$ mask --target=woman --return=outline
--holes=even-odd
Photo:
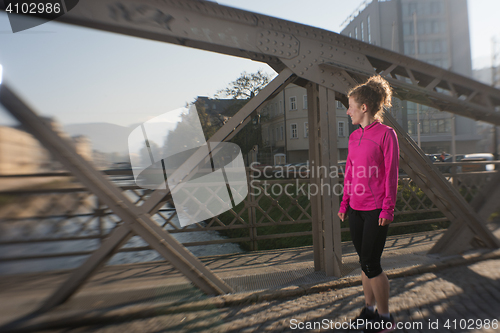
[[[348,93],[349,105],[347,113],[351,118],[353,124],[361,126],[351,134],[349,139],[348,154],[344,184],[344,193],[338,216],[343,222],[347,212],[349,219],[349,224],[352,240],[359,256],[362,272],[362,282],[366,305],[356,319],[359,329],[365,328],[365,332],[389,332],[393,330],[394,320],[389,311],[389,281],[380,264],[380,259],[384,248],[389,224],[392,223],[397,191],[399,162],[399,150],[397,137],[393,129],[381,123],[383,107],[391,107],[392,91],[387,81],[379,76],[373,76],[365,83],[357,86]]]

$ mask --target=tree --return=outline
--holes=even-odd
[[[228,97],[236,99],[250,99],[256,95],[269,83],[270,79],[270,75],[260,70],[256,73],[251,73],[249,74],[245,72],[241,73],[239,77],[234,81],[229,84],[227,88],[218,91],[215,97],[218,98],[224,97]]]

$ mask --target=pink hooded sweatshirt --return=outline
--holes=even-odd
[[[349,207],[355,210],[367,211],[377,209],[382,209],[379,217],[392,221],[394,217],[394,210],[397,194],[399,162],[399,149],[397,137],[395,131],[390,127],[375,121],[364,128],[360,127],[350,135],[348,149],[348,156],[346,164],[343,199],[340,206],[339,213],[346,213]]]

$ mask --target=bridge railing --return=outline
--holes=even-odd
[[[0,191],[0,250],[0,264],[30,262],[34,260],[68,257],[86,257],[96,249],[111,230],[121,223],[120,219],[85,188],[75,183],[63,182],[64,186],[59,188],[49,185],[27,190]],[[260,167],[247,169],[249,194],[243,202],[224,213],[209,220],[184,227],[179,225],[173,203],[168,200],[154,216],[155,221],[173,235],[183,235],[215,231],[223,236],[216,239],[207,239],[195,240],[191,237],[179,237],[184,246],[199,246],[229,243],[241,243],[245,250],[267,249],[271,246],[279,247],[307,245],[311,243],[312,225],[310,194],[320,190],[325,195],[337,195],[341,198],[343,184],[342,169],[337,173],[339,186],[332,189],[318,189],[310,186],[308,168],[296,169],[286,174],[283,168]],[[427,226],[427,230],[447,227],[449,221],[425,194],[408,176],[400,174],[395,219],[390,226],[398,229],[398,233],[411,232],[417,226]],[[500,164],[500,161],[482,162],[437,163],[439,167],[452,166],[453,172],[443,174],[469,202],[488,181],[496,171],[456,172],[457,167],[467,165],[483,166],[487,164]],[[118,253],[134,252],[145,261],[160,257],[146,253],[155,252],[138,237],[133,237]],[[129,185],[119,186],[135,204],[140,205],[153,191],[134,186],[129,176]],[[2,176],[1,178],[41,177],[68,176],[68,174],[18,175]],[[119,181],[131,174],[126,171],[107,172]],[[348,237],[348,226],[345,222],[340,230]]]

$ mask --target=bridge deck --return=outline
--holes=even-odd
[[[80,316],[84,314],[100,312],[108,312],[114,309],[147,304],[172,304],[200,300],[207,298],[168,263],[161,261],[156,262],[108,266],[104,267],[87,282],[82,289],[67,302],[37,320],[47,321],[64,316]],[[207,266],[234,288],[235,292],[244,292],[269,289],[279,289],[287,286],[323,283],[337,279],[314,271],[312,247],[301,247],[297,248],[205,257],[200,258]],[[38,308],[42,303],[67,277],[70,271],[63,271],[35,273],[0,277],[0,326],[28,314]],[[382,263],[385,270],[389,272],[398,269],[439,263],[443,258],[425,254],[442,235],[443,231],[429,232],[388,237]],[[357,256],[350,241],[342,244],[344,262],[343,269],[344,277],[355,276],[360,274]]]

